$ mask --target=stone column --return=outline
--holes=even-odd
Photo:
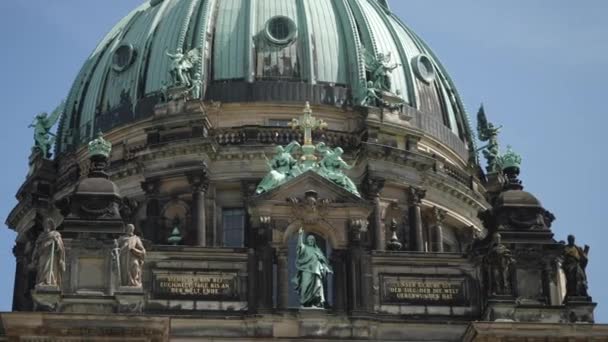
[[[343,250],[333,250],[331,258],[332,267],[334,272],[334,310],[339,313],[346,311],[346,299],[347,295],[346,276],[346,266],[345,262],[346,258],[346,252]]]
[[[444,252],[443,243],[443,223],[447,214],[446,211],[436,207],[433,208],[433,213],[435,220],[435,229],[433,243],[433,251],[437,252],[442,253]]]
[[[374,217],[373,221],[374,231],[374,249],[380,251],[385,251],[386,245],[385,233],[384,226],[382,218],[382,208],[381,203],[380,194],[384,186],[385,180],[383,179],[368,179],[367,183],[368,189],[367,193],[369,198],[373,201],[374,205]]]
[[[411,225],[411,238],[410,236],[411,245],[410,249],[414,251],[423,252],[425,251],[423,228],[422,222],[421,207],[421,203],[426,194],[426,190],[414,187],[410,187],[409,190],[410,219]]]
[[[288,253],[287,249],[280,249],[276,251],[277,261],[277,309],[287,309],[289,296],[288,295],[289,284],[288,273]]]
[[[257,274],[258,276],[257,267],[257,255],[254,248],[248,248],[248,264],[247,262],[248,282],[247,296],[248,304],[248,313],[256,313],[258,305],[257,300],[259,295],[257,292]]]
[[[12,311],[26,311],[32,308],[27,305],[26,293],[29,289],[28,278],[29,272],[28,268],[29,264],[29,259],[25,252],[25,244],[23,243],[17,242],[13,249],[13,253],[16,260],[16,269],[14,281],[13,304]]]
[[[206,222],[206,207],[205,198],[209,185],[209,181],[206,170],[202,170],[188,175],[189,180],[193,190],[193,201],[192,206],[194,226],[197,232],[197,246],[207,246],[206,235],[207,235]]]

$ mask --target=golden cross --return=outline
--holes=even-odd
[[[312,111],[309,102],[307,102],[301,118],[299,119],[292,119],[291,125],[292,129],[301,128],[304,133],[304,145],[312,145],[312,130],[317,128],[322,130],[327,128],[327,123],[320,119],[316,119],[316,118],[312,116]]]

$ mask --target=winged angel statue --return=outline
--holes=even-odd
[[[50,116],[45,112],[42,113],[36,116],[32,124],[27,127],[34,128],[34,132],[35,148],[39,149],[44,158],[50,158],[51,156],[50,150],[55,141],[56,138],[54,134],[50,132],[51,128],[55,125],[64,111],[65,105],[65,101],[62,101],[60,105],[52,112]]]
[[[172,79],[173,86],[191,87],[193,85],[191,72],[194,66],[200,61],[201,55],[198,48],[193,49],[186,53],[182,52],[184,50],[179,47],[174,55],[168,52],[165,53],[171,58],[170,74]]]
[[[302,173],[297,161],[293,156],[292,153],[297,151],[302,148],[297,141],[293,141],[285,147],[278,145],[275,151],[275,156],[270,160],[267,159],[267,164],[271,171],[267,174],[257,188],[256,193],[259,194],[266,192],[282,184],[291,179],[296,177]]]
[[[487,120],[483,104],[479,110],[477,116],[478,125],[477,127],[478,135],[480,140],[488,143],[477,150],[481,150],[487,162],[487,166],[486,168],[487,172],[500,172],[498,135],[503,126],[496,127]]]

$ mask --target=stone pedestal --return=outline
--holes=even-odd
[[[585,296],[567,296],[564,301],[564,305],[566,306],[567,314],[567,321],[574,323],[594,323],[594,308],[598,305],[593,302],[591,297]]]
[[[140,313],[143,311],[144,303],[144,290],[140,287],[132,287],[122,286],[114,293],[117,303],[117,308],[119,313]]]
[[[37,285],[32,293],[32,297],[34,302],[34,311],[42,311],[51,312],[56,311],[61,300],[61,289],[57,286]]]

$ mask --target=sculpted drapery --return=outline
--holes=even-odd
[[[60,287],[62,282],[62,274],[65,270],[65,248],[60,233],[56,231],[55,222],[51,219],[46,219],[44,231],[40,235],[36,241],[35,247],[32,258],[34,263],[33,266],[37,271],[36,284],[42,286],[56,286]]]
[[[142,273],[146,251],[140,238],[134,234],[134,225],[127,225],[126,234],[120,237],[118,241],[119,249],[119,266],[122,286],[137,287],[142,287]]]
[[[296,253],[296,265],[297,273],[293,280],[296,290],[300,297],[300,304],[304,307],[309,307],[324,308],[326,303],[324,292],[323,283],[326,278],[332,271],[326,258],[322,250],[316,245],[316,241],[314,236],[310,235],[306,238],[306,244],[303,239],[304,233],[300,228]]]

